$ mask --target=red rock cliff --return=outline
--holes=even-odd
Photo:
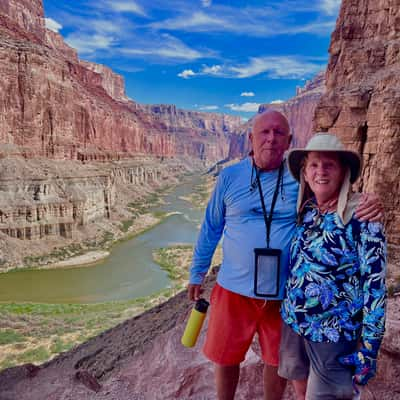
[[[0,144],[15,145],[16,152],[28,157],[46,157],[60,159],[101,160],[128,157],[135,154],[145,154],[170,157],[185,156],[199,158],[207,162],[214,162],[227,156],[229,148],[229,132],[224,129],[231,124],[220,122],[230,117],[210,116],[203,113],[190,113],[177,110],[173,107],[165,107],[162,119],[156,109],[140,106],[125,97],[123,79],[108,68],[77,60],[76,52],[64,43],[59,35],[46,31],[43,24],[43,9],[41,1],[9,0],[0,0],[1,33],[0,38],[0,104],[2,119],[0,126]]]
[[[330,57],[326,75],[327,83],[327,90],[316,110],[315,119],[316,129],[329,131],[340,136],[345,145],[358,151],[362,154],[364,165],[359,185],[364,191],[380,193],[385,203],[387,216],[387,231],[390,242],[398,246],[400,242],[400,183],[399,179],[400,167],[400,82],[399,78],[400,66],[400,0],[343,0],[336,28],[332,35],[330,49]]]
[[[21,38],[25,38],[30,37],[31,40],[35,42],[43,42],[45,36],[44,13],[42,0],[0,0],[0,33],[8,33],[12,32],[11,36],[17,36]]]

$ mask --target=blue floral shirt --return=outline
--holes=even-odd
[[[345,227],[336,212],[321,214],[313,203],[304,208],[303,223],[299,225],[291,247],[290,271],[286,287],[286,294],[281,311],[283,319],[294,331],[311,341],[318,342],[337,342],[343,340],[357,340],[361,337],[364,347],[379,346],[384,333],[386,287],[385,289],[386,244],[380,223],[359,222],[354,216]]]

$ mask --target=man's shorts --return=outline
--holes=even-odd
[[[255,334],[258,333],[259,341],[264,362],[269,365],[278,366],[279,347],[281,332],[280,301],[267,301],[246,297],[227,290],[216,284],[212,291],[210,301],[210,316],[206,338],[203,350],[206,357],[219,365],[238,365],[243,361]]]
[[[308,377],[307,387],[306,400],[316,400],[353,399],[352,373],[350,369],[339,363],[338,357],[356,351],[357,341],[343,341],[336,343],[322,343],[312,342],[295,333],[290,327],[283,323],[282,330],[282,337],[280,349],[280,360],[278,372],[279,375],[290,380],[306,380]]]

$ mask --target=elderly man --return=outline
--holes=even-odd
[[[270,110],[256,116],[254,120],[250,140],[252,144],[252,156],[224,169],[220,174],[206,210],[205,216],[194,252],[187,294],[192,301],[200,297],[201,285],[209,267],[217,244],[223,235],[223,259],[216,283],[211,295],[212,306],[204,350],[205,356],[215,363],[215,375],[218,400],[233,400],[239,378],[240,364],[244,359],[254,337],[257,332],[264,364],[264,398],[268,400],[281,400],[286,382],[277,373],[279,347],[281,331],[280,305],[288,272],[289,249],[296,222],[296,205],[298,185],[288,170],[284,154],[289,147],[291,138],[288,121],[280,112]],[[369,218],[381,212],[375,201],[359,210],[358,217]]]

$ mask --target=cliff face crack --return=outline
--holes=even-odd
[[[26,84],[27,62],[27,57],[25,53],[18,51],[17,76],[17,81],[18,89],[17,87],[20,111],[20,117],[22,140],[22,145],[24,145],[24,138],[25,108],[25,104]]]
[[[358,151],[364,161],[367,158],[364,154],[365,147],[367,143],[368,139],[368,125],[366,121],[363,125],[358,128],[357,137],[359,144]],[[360,188],[361,192],[363,190],[364,182],[365,181],[361,180]],[[364,173],[367,168],[367,165],[364,165]]]

